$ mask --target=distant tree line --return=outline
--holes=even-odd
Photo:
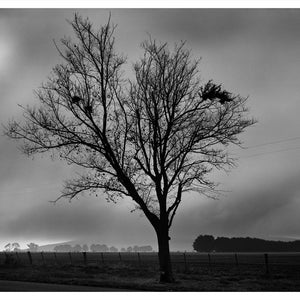
[[[82,246],[78,244],[72,247],[71,245],[67,244],[62,244],[60,245],[56,245],[53,249],[54,251],[59,252],[77,252],[88,251],[88,247],[89,246],[85,245]]]
[[[257,238],[253,238],[247,237],[246,238],[236,237],[231,238],[225,237],[219,237],[215,238],[211,235],[199,235],[195,240],[193,244],[193,248],[198,252],[209,252],[213,251],[220,252],[300,252],[300,240],[286,242],[282,241],[271,241]]]
[[[20,244],[16,242],[12,242],[14,243],[9,243],[4,246],[4,251],[7,252],[16,252],[25,251],[20,249]],[[28,249],[25,250],[28,251],[33,252],[38,251],[38,247],[40,247],[36,244],[31,242],[32,243],[28,244],[27,243]]]
[[[119,252],[119,249],[113,246],[109,247],[107,245],[103,244],[92,244],[89,246],[85,244],[81,246],[81,245],[77,244],[73,246],[69,244],[59,244],[61,245],[56,245],[53,249],[54,251],[59,252],[115,252]],[[138,246],[134,245],[136,246],[130,246],[126,248],[121,248],[120,252],[151,252],[153,251],[152,246],[149,245],[145,246]],[[10,243],[4,246],[4,251],[8,252],[17,251],[24,251],[20,249],[20,247],[19,243],[13,242],[15,243]],[[27,251],[34,252],[39,251],[39,247],[38,245],[34,243],[29,243],[31,244],[27,244],[28,248],[24,250]]]
[[[119,252],[119,249],[113,246],[109,247],[107,245],[103,244],[104,245],[98,244],[92,244],[89,248],[86,244],[82,246],[78,244],[72,247],[71,245],[67,244],[61,244],[63,245],[59,245],[55,246],[53,250],[59,252],[89,252],[87,251],[94,252]],[[126,249],[125,248],[121,248],[121,252],[152,252],[153,250],[151,246],[135,246],[131,247],[131,246]]]
[[[134,245],[136,246],[130,247],[127,248],[127,252],[151,252],[153,251],[152,247],[148,245],[149,246],[138,246]]]

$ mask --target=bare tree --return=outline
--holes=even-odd
[[[118,252],[118,249],[116,247],[112,246],[110,247],[109,248],[109,252]]]
[[[4,247],[6,252],[7,250],[8,252],[11,251],[12,247],[11,243],[6,244]]]
[[[19,251],[20,249],[20,244],[16,242],[15,242],[11,244],[12,248],[12,251]]]
[[[89,247],[85,244],[82,246],[82,250],[85,252],[88,252],[89,251]]]
[[[37,251],[39,246],[38,245],[34,243],[29,243],[31,244],[27,244],[28,248],[28,250],[32,252],[36,252]]]
[[[76,244],[72,249],[73,252],[80,252],[84,249],[80,246],[82,245]]]
[[[65,62],[54,67],[52,76],[36,93],[40,107],[23,107],[25,122],[10,122],[5,131],[10,138],[24,140],[22,149],[27,155],[49,152],[70,164],[82,167],[82,175],[65,183],[61,196],[71,199],[85,191],[95,192],[100,189],[106,194],[109,200],[116,202],[124,197],[130,197],[151,223],[157,235],[162,283],[173,281],[169,247],[169,232],[184,192],[195,191],[208,195],[213,195],[217,185],[206,176],[214,169],[223,169],[233,165],[233,161],[225,150],[229,144],[240,144],[237,135],[255,122],[247,117],[246,99],[230,93],[211,81],[201,85],[199,74],[199,61],[193,59],[190,51],[181,43],[170,50],[167,44],[159,44],[150,38],[142,44],[144,55],[134,66],[134,79],[126,80],[121,68],[127,60],[115,52],[114,26],[110,20],[99,31],[94,30],[90,21],[76,15],[71,23],[77,38],[75,42],[66,38],[61,40],[63,49],[56,47]]]

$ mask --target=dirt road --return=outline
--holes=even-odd
[[[103,292],[107,291],[114,292],[127,292],[131,290],[126,290],[110,288],[100,287],[94,287],[84,286],[72,285],[54,284],[42,283],[30,282],[14,281],[0,280],[0,291],[23,292],[44,292],[49,291],[56,292],[69,291],[96,292],[96,291]]]

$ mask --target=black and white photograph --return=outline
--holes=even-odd
[[[0,297],[3,292],[106,292],[159,292],[300,292],[300,8],[228,8],[174,7],[124,8],[120,7],[0,8],[0,117],[1,123],[0,146]]]

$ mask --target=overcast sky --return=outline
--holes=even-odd
[[[293,239],[300,238],[299,214],[300,210],[300,83],[300,10],[224,10],[190,9],[182,10],[170,9],[160,10],[120,9],[111,11],[113,22],[119,25],[116,34],[118,51],[128,56],[128,69],[141,54],[140,43],[150,34],[156,39],[171,43],[186,40],[195,57],[201,57],[201,73],[204,81],[211,79],[223,84],[226,89],[249,97],[248,105],[252,115],[258,120],[257,124],[241,135],[244,145],[253,148],[245,149],[232,148],[233,153],[239,158],[238,166],[228,174],[214,172],[211,178],[222,183],[221,187],[230,192],[216,200],[208,199],[198,194],[186,194],[176,216],[171,233],[171,246],[173,250],[192,250],[192,243],[199,234],[211,234],[217,236],[250,236],[271,239]],[[115,205],[87,195],[71,202],[62,200],[54,206],[48,202],[59,197],[63,180],[74,177],[74,170],[60,162],[51,161],[46,154],[33,160],[20,153],[17,143],[1,135],[0,142],[0,249],[8,242],[18,242],[23,245],[27,242],[47,243],[73,240],[99,242],[122,247],[138,244],[150,244],[156,248],[156,239],[154,231],[148,221],[138,213],[129,213],[133,206],[128,200]],[[20,118],[21,113],[18,104],[32,104],[36,102],[33,92],[47,78],[52,68],[61,60],[52,42],[72,33],[66,19],[72,20],[75,10],[10,10],[0,9],[0,122],[4,124],[12,117]],[[102,9],[78,10],[82,16],[88,16],[97,27],[106,22],[109,11]]]

